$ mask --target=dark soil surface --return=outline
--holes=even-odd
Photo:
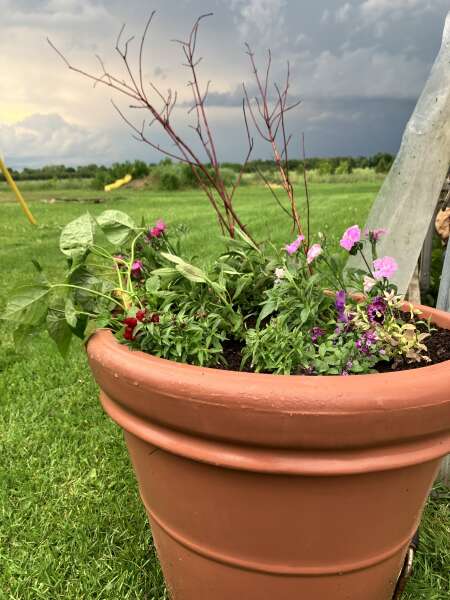
[[[410,363],[404,362],[395,364],[388,362],[380,362],[375,367],[378,372],[388,372],[414,369],[439,363],[450,360],[450,331],[433,325],[433,330],[428,338],[424,342],[428,350],[428,355],[432,362]],[[240,371],[242,356],[242,346],[241,342],[230,340],[225,342],[223,346],[224,350],[223,354],[226,364],[216,367],[224,370]],[[252,372],[249,367],[242,369],[246,372]],[[422,327],[419,325],[425,332],[427,327]]]

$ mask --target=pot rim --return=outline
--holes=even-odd
[[[99,330],[89,340],[87,349],[90,365],[102,392],[102,401],[109,414],[127,430],[125,413],[141,422],[137,429],[155,425],[194,436],[234,443],[267,447],[333,449],[374,447],[386,444],[409,444],[411,440],[445,435],[447,440],[442,446],[442,456],[450,450],[450,361],[415,369],[388,373],[340,376],[278,375],[221,370],[178,363],[133,350],[118,343],[110,330]],[[450,329],[450,314],[433,309],[427,309],[423,311],[439,325]]]
[[[93,339],[101,336],[103,342],[110,346],[112,341],[116,351],[132,356],[138,360],[153,361],[162,365],[171,366],[176,374],[181,376],[187,369],[192,369],[216,376],[218,373],[227,378],[258,378],[266,384],[268,378],[275,378],[279,380],[293,379],[297,381],[312,380],[328,380],[345,382],[356,377],[360,380],[378,378],[392,378],[400,376],[405,373],[428,377],[430,375],[450,368],[450,360],[411,369],[379,373],[351,374],[347,377],[336,375],[290,375],[239,371],[202,366],[179,362],[155,356],[140,350],[136,350],[118,342],[109,328],[97,329],[86,344],[88,348],[91,344]],[[415,304],[414,308],[421,310],[425,318],[431,318],[432,322],[450,331],[450,313],[427,306]]]

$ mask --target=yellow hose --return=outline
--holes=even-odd
[[[17,200],[21,206],[21,207],[27,218],[31,224],[36,225],[37,223],[20,191],[12,177],[3,160],[0,155],[0,169],[4,176],[7,182],[15,195]]]

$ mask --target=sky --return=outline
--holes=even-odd
[[[195,19],[208,11],[215,14],[202,22],[198,42],[198,54],[203,58],[197,69],[203,86],[211,79],[207,108],[220,159],[239,162],[246,156],[247,144],[242,112],[242,82],[254,90],[252,74],[244,44],[250,43],[261,70],[265,64],[267,49],[271,48],[273,81],[282,82],[288,60],[291,68],[291,98],[302,100],[301,105],[289,114],[288,129],[292,133],[291,158],[300,157],[300,136],[304,132],[308,156],[369,155],[378,152],[397,152],[405,125],[427,78],[440,44],[450,0],[131,0],[0,0],[0,151],[13,169],[62,163],[72,165],[140,159],[156,163],[161,157],[150,147],[133,139],[130,130],[111,105],[111,97],[139,128],[143,111],[129,109],[126,99],[111,94],[110,88],[92,83],[67,68],[45,40],[48,36],[72,64],[98,75],[102,71],[96,55],[100,55],[110,72],[126,78],[120,58],[114,49],[119,28],[126,22],[126,37],[137,36],[130,46],[130,59],[136,64],[139,39],[150,11],[156,10],[144,52],[144,77],[151,95],[150,83],[162,90],[177,89],[179,102],[173,114],[174,126],[195,145],[192,113],[188,114],[191,98],[180,45],[173,39],[186,39]],[[256,139],[253,158],[269,158],[271,149],[262,140]],[[146,135],[157,144],[165,143],[164,134],[154,124]]]

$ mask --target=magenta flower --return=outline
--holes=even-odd
[[[303,241],[305,239],[303,235],[299,235],[296,240],[295,240],[290,244],[286,245],[285,248],[286,252],[290,255],[296,253]]]
[[[322,253],[322,249],[320,245],[321,244],[313,244],[309,249],[307,255],[307,263],[309,264]]]
[[[375,279],[380,279],[384,278],[389,279],[398,270],[398,266],[394,258],[387,256],[380,258],[373,261],[374,275]]]
[[[354,245],[360,241],[361,237],[361,231],[358,225],[354,225],[346,230],[343,235],[340,241],[340,246],[349,251],[353,248]]]
[[[141,276],[143,268],[143,264],[141,260],[137,260],[132,263],[131,270],[132,275],[137,278]]]
[[[320,327],[316,327],[318,326],[311,328],[311,341],[314,343],[316,343],[319,337],[321,337],[325,334],[325,330]]]
[[[153,228],[150,229],[147,235],[148,239],[155,238],[159,238],[164,233],[166,229],[166,225],[163,220],[158,220]]]

